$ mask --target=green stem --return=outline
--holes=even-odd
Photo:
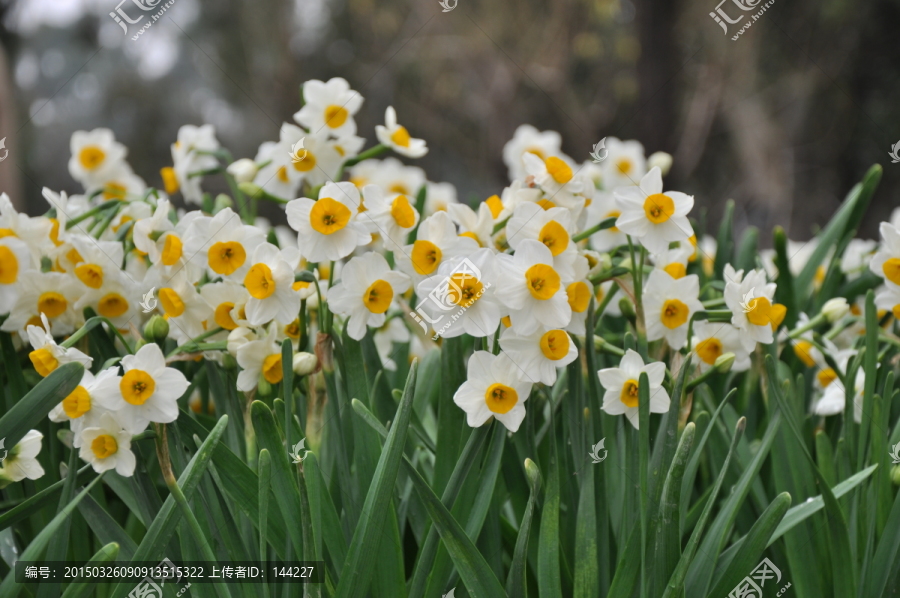
[[[59,345],[64,348],[71,348],[92,329],[101,323],[106,323],[113,331],[125,347],[129,353],[133,353],[132,347],[120,332],[116,326],[107,318],[100,316],[95,316],[86,321],[84,325]]]
[[[805,324],[788,333],[788,337],[793,339],[798,337],[804,333],[828,321],[824,313],[819,313]]]
[[[614,227],[616,222],[617,218],[613,217],[614,218],[608,218],[602,221],[598,224],[572,237],[572,241],[577,243],[578,242],[589,237],[597,232]]]
[[[365,151],[353,158],[346,160],[341,166],[334,180],[338,182],[342,180],[345,169],[353,166],[365,160],[377,157],[389,151],[389,146],[379,144]]]
[[[66,229],[71,228],[77,224],[93,216],[102,212],[107,209],[122,203],[118,200],[109,200],[66,222]]]
[[[224,331],[224,329],[220,327],[216,327],[203,333],[172,350],[167,356],[167,359],[182,352],[197,352],[196,348],[202,340]]]

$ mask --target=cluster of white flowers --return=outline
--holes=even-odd
[[[297,352],[293,366],[300,376],[315,371],[316,357],[304,351],[316,331],[342,330],[358,341],[371,331],[385,367],[397,367],[390,358],[393,343],[410,343],[413,355],[437,347],[428,337],[426,321],[445,339],[467,334],[484,342],[468,361],[468,377],[453,398],[475,427],[494,417],[512,431],[519,429],[534,384],[554,385],[558,370],[579,358],[575,341],[596,343],[595,330],[585,330],[588,314],[633,322],[644,346],[641,354],[607,339],[599,344],[622,358],[619,367],[599,370],[605,412],[624,415],[637,428],[640,376],[648,374],[651,413],[668,410],[667,363],[647,358],[693,353],[700,372],[748,370],[757,343],[787,342],[788,333],[777,334],[787,309],[775,302],[774,261],[764,253],[757,269],[743,272],[726,265],[723,280],[710,285],[716,241],[706,236],[698,244],[689,217],[694,198],[663,186],[672,158],[663,152],[646,157],[641,143],[607,138],[608,158],[579,164],[561,151],[561,136],[523,124],[503,149],[511,184],[474,207],[458,202],[452,184],[428,182],[423,170],[380,155],[390,151],[411,159],[427,153],[426,142],[413,138],[390,107],[375,134],[380,144],[365,151],[354,118],[364,99],[341,78],[304,84],[304,106],[281,128],[279,141],[262,143],[255,159],[232,160],[209,125],[182,127],[171,149],[173,165],[161,170],[165,191],[147,187],[126,162],[127,151],[107,129],[73,134],[69,172],[85,189],[80,195],[43,191],[51,210],[39,218],[17,213],[5,195],[0,196],[0,314],[6,314],[0,329],[30,342],[33,367],[43,377],[70,360],[92,366],[93,358],[62,341],[85,324],[85,312],[100,315],[122,338],[118,348],[129,354],[95,374],[88,371],[78,387],[49,415],[55,421],[69,421],[80,456],[100,471],[111,469],[130,476],[135,466],[130,440],[152,422],[165,424],[179,417],[177,402],[190,385],[154,339],[142,339],[138,328],[156,312],[168,321],[168,335],[181,348],[203,341],[222,347],[201,353],[205,359],[221,360],[227,350],[241,368],[236,387],[243,393],[282,382],[281,343],[290,337]],[[824,361],[823,350],[846,368],[859,324],[849,323],[823,348],[805,332],[790,336],[795,352],[806,365],[819,367],[817,413],[828,414],[842,410],[846,393],[831,391],[838,376]],[[900,316],[900,231],[886,222],[870,267],[888,283],[878,294],[878,306]],[[2,474],[13,480],[43,474],[35,460],[40,433],[27,435]],[[842,261],[845,273],[858,275],[876,248],[874,241],[852,243]],[[254,217],[254,203],[268,199],[285,206],[287,227]],[[204,176],[227,176],[235,197],[213,197],[203,189]],[[158,289],[158,306],[141,310],[141,296]],[[193,211],[176,210],[169,197],[179,192]],[[801,266],[809,256],[798,245],[790,267]],[[831,308],[832,322],[845,316]]]

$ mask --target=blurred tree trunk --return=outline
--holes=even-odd
[[[636,30],[640,44],[641,52],[637,65],[637,73],[639,88],[639,102],[633,117],[638,137],[649,152],[660,150],[671,152],[675,150],[675,126],[679,100],[677,93],[681,76],[681,52],[675,41],[675,25],[680,14],[682,2],[678,0],[635,0],[636,12]]]
[[[23,211],[20,176],[16,163],[22,157],[6,154],[20,147],[16,142],[17,118],[16,120],[15,99],[13,93],[13,83],[9,66],[7,53],[4,46],[0,43],[0,139],[5,139],[5,149],[0,151],[0,158],[7,156],[0,164],[0,192],[6,192],[18,210]]]

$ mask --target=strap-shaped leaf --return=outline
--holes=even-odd
[[[71,362],[60,366],[41,381],[9,410],[0,420],[0,439],[5,439],[5,445],[8,450],[14,447],[30,430],[35,428],[45,419],[52,409],[65,399],[77,387],[83,376],[84,368],[80,363]]]

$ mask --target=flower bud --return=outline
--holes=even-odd
[[[227,339],[227,350],[232,356],[237,357],[237,353],[240,347],[251,341],[256,340],[256,336],[254,332],[248,328],[244,327],[238,327],[230,332]]]
[[[618,303],[622,316],[630,320],[634,320],[636,318],[636,314],[632,302],[626,297],[621,297]]]
[[[249,197],[259,197],[263,193],[263,189],[258,185],[254,183],[250,182],[242,182],[237,185],[241,192],[242,192]]]
[[[300,376],[305,376],[314,373],[316,370],[318,365],[318,361],[315,355],[307,352],[299,352],[293,356],[292,366],[294,373]]]
[[[649,156],[647,163],[648,170],[654,167],[659,167],[663,176],[667,175],[670,170],[673,163],[673,158],[669,153],[659,151],[661,152],[656,152]]]
[[[527,478],[528,478],[532,493],[536,494],[539,490],[542,482],[541,474],[537,465],[530,459],[526,457],[524,464]]]
[[[732,352],[726,352],[721,355],[715,360],[714,367],[720,373],[726,373],[730,371],[737,356]]]
[[[143,333],[144,337],[147,341],[160,343],[165,341],[169,333],[170,329],[168,321],[163,317],[159,315],[153,315],[145,326]]]
[[[900,465],[895,465],[891,471],[891,477],[892,483],[896,486],[900,486]]]
[[[842,297],[838,297],[828,300],[823,306],[821,312],[827,318],[830,323],[834,323],[840,320],[850,312],[850,308],[846,299]]]
[[[234,203],[232,199],[228,195],[224,194],[218,194],[215,199],[215,201],[213,209],[214,213],[217,213],[223,209],[233,207]]]
[[[236,161],[229,165],[226,169],[227,172],[233,176],[236,182],[240,184],[250,182],[254,179],[258,171],[258,167],[252,159],[244,158]]]

